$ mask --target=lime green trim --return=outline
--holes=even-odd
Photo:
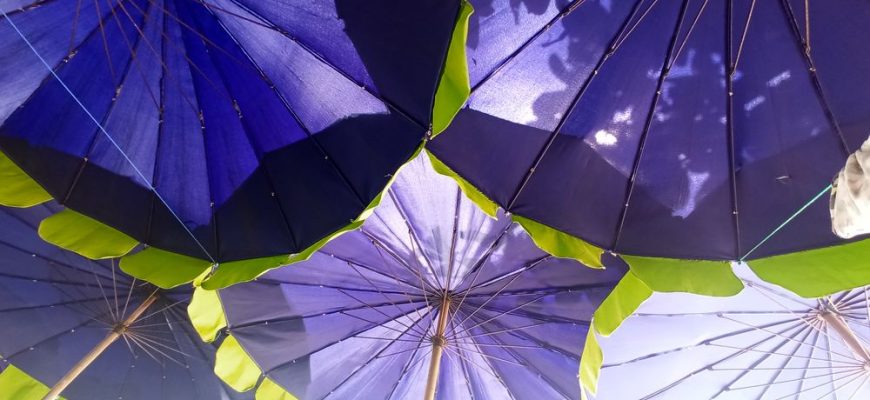
[[[64,209],[42,221],[38,229],[39,235],[46,241],[91,259],[103,259],[120,257],[128,253],[138,245],[138,241],[117,230],[91,218],[68,209]]]
[[[297,398],[285,390],[269,378],[265,378],[258,388],[255,394],[255,400],[297,400]]]
[[[228,385],[235,390],[239,392],[245,392],[255,387],[262,373],[260,369],[252,359],[233,336],[227,336],[216,352],[214,372],[220,378]]]
[[[439,84],[436,91],[433,109],[432,137],[446,129],[470,95],[470,84],[466,54],[466,47],[469,18],[473,12],[473,8],[468,2],[463,0],[461,3],[458,17],[452,35]]]
[[[589,329],[586,339],[581,357],[579,373],[579,379],[581,387],[587,390],[593,394],[597,393],[597,385],[601,368],[603,364],[603,353],[596,337],[594,329]]]
[[[30,207],[43,203],[52,199],[52,198],[47,192],[19,167],[0,151],[0,205],[11,207]]]
[[[658,292],[682,292],[721,297],[733,296],[743,290],[743,285],[739,278],[734,274],[728,261],[703,261],[627,256],[621,256],[629,265],[632,272],[652,290]]]
[[[819,297],[859,287],[870,285],[870,239],[857,242],[753,260],[747,262],[755,274],[765,281],[784,287],[802,297],[809,298]]]
[[[194,291],[190,302],[187,309],[189,317],[193,326],[204,342],[213,342],[217,335],[227,324],[223,308],[216,291],[212,291],[197,287]]]
[[[512,219],[521,225],[531,237],[538,247],[556,257],[571,258],[581,262],[585,265],[594,268],[604,268],[600,258],[604,251],[601,249],[573,236],[527,218],[516,215],[512,215]]]
[[[203,260],[151,247],[144,250],[122,258],[120,262],[120,268],[126,273],[132,276],[149,282],[161,288],[168,289],[190,282],[211,268],[210,261]]]
[[[13,365],[8,365],[0,375],[0,400],[40,400],[51,391],[49,387]]]
[[[458,185],[467,198],[477,205],[481,210],[491,217],[496,218],[499,205],[491,200],[474,186],[460,176],[430,152],[426,151],[433,168],[439,174],[452,178]]]
[[[214,273],[202,280],[201,287],[208,290],[214,290],[224,288],[235,284],[252,280],[272,269],[286,265],[290,263],[290,257],[286,255],[269,257],[236,261],[220,263]]]
[[[608,336],[612,334],[628,316],[629,316],[647,299],[653,294],[653,291],[631,271],[629,271],[606,298],[595,312],[593,316],[593,325],[597,333],[603,336]]]

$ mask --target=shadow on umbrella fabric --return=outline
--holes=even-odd
[[[870,72],[870,56],[862,27],[870,18],[870,5],[855,1],[804,10],[804,2],[736,2],[730,10],[723,2],[589,1],[471,1],[477,11],[471,18],[468,47],[472,94],[452,125],[427,146],[437,158],[505,209],[616,252],[644,256],[724,260],[739,260],[768,234],[829,184],[847,156],[861,144],[870,128],[870,88],[860,77]],[[826,206],[817,201],[795,221],[752,253],[754,258],[841,243],[830,231]],[[861,80],[854,88],[847,82]]]
[[[45,386],[38,395],[19,397],[24,399],[41,398],[91,350],[115,328],[123,326],[122,335],[105,349],[61,394],[65,399],[245,399],[251,396],[236,393],[217,379],[212,370],[216,347],[201,342],[185,313],[192,291],[190,287],[156,292],[153,286],[123,274],[114,263],[92,261],[43,242],[35,232],[40,220],[58,211],[60,207],[50,204],[26,209],[0,208],[0,331],[0,359],[5,371],[22,372],[10,380],[0,378],[0,398],[22,385]],[[123,323],[147,302],[143,312],[128,325]],[[27,382],[26,375],[42,384]]]
[[[237,341],[265,378],[300,399],[419,398],[436,393],[437,398],[511,398],[522,399],[579,398],[580,387],[576,377],[592,313],[626,272],[626,265],[609,259],[607,270],[588,268],[574,260],[554,257],[537,248],[523,228],[501,212],[493,219],[468,200],[451,179],[435,173],[425,152],[402,169],[382,202],[363,226],[328,243],[308,260],[268,272],[256,280],[217,291],[230,336]]]
[[[35,2],[4,10],[0,50],[11,61],[0,67],[0,88],[11,95],[0,105],[0,148],[61,203],[118,229],[140,241],[190,256],[227,261],[299,252],[355,219],[378,196],[394,172],[420,148],[431,124],[434,97],[459,9],[459,2],[371,3],[321,1],[304,5],[287,2],[266,5],[250,1],[209,0],[205,1],[139,0],[127,2]]]
[[[698,398],[711,399],[861,399],[870,395],[870,336],[868,332],[868,287],[860,288],[814,299],[802,298],[760,280],[744,265],[735,264],[735,270],[747,286],[742,293],[730,298],[715,298],[675,293],[655,293],[608,338],[601,339],[604,361],[598,386],[598,399]],[[625,376],[632,376],[632,385],[625,385]]]

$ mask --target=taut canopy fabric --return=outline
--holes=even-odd
[[[621,254],[675,258],[733,260],[741,258],[787,218],[830,184],[832,178],[870,133],[870,30],[870,3],[859,0],[823,2],[797,0],[669,1],[641,0],[623,1],[471,0],[477,12],[471,18],[467,45],[472,91],[468,102],[447,130],[432,141],[428,149],[445,164],[509,212],[526,217]],[[755,258],[839,243],[831,231],[827,206],[820,200],[750,256]]]
[[[58,211],[59,207],[49,204],[26,209],[0,208],[0,342],[0,370],[12,366],[12,372],[0,379],[0,398],[24,395],[22,391],[8,392],[14,388],[40,386],[27,379],[34,379],[46,386],[37,397],[12,397],[18,400],[35,400],[40,398],[122,320],[141,304],[155,290],[153,286],[125,275],[109,261],[92,261],[44,242],[37,236],[36,227],[42,219]],[[61,393],[66,400],[118,400],[189,399],[215,400],[248,399],[252,396],[236,393],[223,384],[211,371],[216,347],[202,343],[184,312],[193,290],[182,288],[158,293],[156,300],[134,324]]]
[[[170,251],[214,261],[228,261],[299,252],[356,219],[381,192],[396,169],[412,157],[429,133],[434,104],[461,1],[424,0],[411,2],[371,1],[132,0],[60,1],[0,1],[0,94],[0,149],[64,205],[118,229],[137,240]]]
[[[275,384],[300,399],[413,399],[423,397],[434,343],[438,341],[437,321],[445,319],[445,342],[436,394],[437,399],[579,399],[580,389],[576,377],[592,313],[627,270],[620,263],[604,270],[585,267],[574,260],[554,257],[538,249],[523,228],[502,213],[496,219],[486,215],[461,193],[455,182],[434,172],[425,154],[414,160],[400,172],[380,206],[361,228],[333,240],[306,261],[268,272],[259,279],[217,291],[230,333],[259,370],[270,384]],[[217,370],[241,367],[219,364]],[[252,379],[240,386],[250,387],[256,380]]]

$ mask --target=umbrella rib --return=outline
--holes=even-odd
[[[385,246],[378,238],[366,230],[365,227],[360,227],[358,231],[362,233],[371,240],[374,245],[381,249],[416,276],[419,276],[421,280],[423,279],[422,274],[413,268],[403,259],[396,254],[390,249]],[[432,285],[430,282],[423,280],[424,286],[430,287],[434,290],[437,290],[438,288]]]
[[[844,379],[853,378],[846,383],[850,383],[859,378],[864,374],[863,370],[859,370],[851,373],[852,374],[843,375],[826,382],[804,389],[801,391],[795,392],[778,398],[775,400],[780,400],[799,395],[801,393],[815,389],[826,385],[831,384],[833,388],[832,390],[824,394],[821,398],[831,393],[837,389],[836,385],[833,384]]]
[[[628,213],[628,208],[632,199],[636,185],[637,176],[655,114],[662,92],[662,88],[670,72],[671,60],[674,55],[678,38],[686,16],[689,0],[683,0],[664,58],[660,69],[655,91],[653,95],[639,140],[639,144],[633,161],[632,168],[626,187],[626,198],[621,208],[616,231],[613,238],[611,248],[616,248],[619,244]],[[657,2],[653,2],[631,30],[626,35],[626,39],[641,22],[644,17],[649,13]]]
[[[768,333],[793,341],[798,342],[795,339],[772,332],[764,328],[760,328],[732,318],[722,316],[722,318],[729,320],[748,327]],[[856,362],[861,363],[858,359],[828,349],[818,348],[821,350],[825,350],[833,354],[835,354],[844,358],[856,361]],[[803,323],[808,324],[806,320],[802,318],[798,319]],[[825,337],[829,339],[829,335],[825,332],[821,332],[825,335]]]
[[[118,26],[128,50],[131,55],[131,63],[135,65],[143,82],[147,82],[146,76],[141,66],[138,62],[137,56],[140,46],[141,39],[145,38],[145,36],[132,16],[126,10],[122,3],[125,0],[120,0],[119,5],[128,19],[133,25],[135,27],[138,34],[135,44],[131,46],[129,39],[124,31],[119,17],[114,8],[111,8],[111,12]],[[160,109],[160,105],[157,100],[150,86],[150,85],[145,84],[146,90],[156,109]],[[145,22],[145,18],[148,14],[143,14],[143,23]],[[126,80],[126,76],[129,71],[129,65],[124,79]],[[150,5],[147,10],[150,12]],[[106,0],[108,4],[110,0]]]
[[[415,242],[416,244],[416,249],[419,249],[420,254],[426,262],[429,269],[432,274],[438,289],[444,289],[445,285],[441,283],[440,279],[431,260],[423,249],[422,243],[415,230],[411,224],[408,215],[404,206],[395,194],[393,190],[389,190],[388,193],[393,202],[396,206],[396,209],[399,213],[408,229],[408,233],[412,241],[411,245],[413,251]]]
[[[776,336],[770,335],[760,340],[745,348],[733,352],[687,374],[686,374],[677,380],[664,387],[659,389],[654,392],[643,397],[641,400],[647,400],[655,397],[675,387],[684,381],[705,370],[714,370],[713,367],[721,363],[743,354],[750,350],[755,348],[768,341],[774,338]],[[801,324],[797,323],[781,331],[784,332],[801,326]],[[629,362],[624,362],[616,365],[625,364]],[[666,353],[658,353],[658,355],[664,354]]]
[[[346,311],[354,311],[367,308],[363,306],[359,306],[336,310],[323,313],[314,313],[306,315],[300,315],[253,321],[233,326],[232,329],[241,329],[266,324],[287,322],[310,318],[318,317],[340,313],[344,313]],[[390,305],[387,303],[380,303],[373,306],[377,307],[384,307]],[[410,304],[419,303],[423,300],[416,300],[418,301],[403,303],[406,304]]]
[[[475,286],[477,289],[495,284],[502,280],[509,278],[515,278],[516,276],[525,272],[554,257],[548,254],[543,256],[542,256],[517,269],[513,269],[502,274],[491,278],[488,280]],[[471,291],[473,287],[469,287],[464,291]]]
[[[693,344],[670,349],[645,355],[628,360],[616,363],[603,365],[602,368],[617,367],[672,353],[707,345],[711,342],[740,335],[754,331],[752,328],[745,328],[740,330],[730,332],[700,341]],[[788,323],[794,323],[781,331],[783,332],[802,326],[801,322],[796,322],[796,319],[778,321],[763,325],[765,327],[779,326]],[[756,346],[761,343],[771,338],[770,337],[756,343]]]
[[[576,361],[580,361],[580,356],[569,351],[544,341],[541,339],[531,335],[526,330],[529,326],[516,327],[524,329],[514,329],[506,328],[507,325],[494,321],[490,323],[503,331],[497,333],[506,333],[521,340],[528,340],[537,344],[542,348],[559,354],[565,357]],[[487,332],[487,329],[480,327],[482,331]],[[488,335],[480,335],[479,337]],[[476,335],[466,336],[471,337]]]
[[[744,281],[747,285],[747,286],[751,287],[766,297],[773,302],[782,307],[787,311],[808,325],[816,329],[820,329],[806,320],[810,315],[810,310],[805,311],[804,315],[800,315],[787,307],[767,293],[764,292],[767,291],[778,296],[778,297],[785,298],[782,294],[776,292],[768,288],[764,288],[765,290],[755,284],[748,281]],[[821,331],[827,338],[828,332]]]
[[[803,379],[808,380],[819,378],[831,377],[837,375],[845,373],[852,373],[859,368],[852,370],[848,369],[844,370],[839,370],[834,372],[810,376],[803,378],[797,378],[774,382],[770,383],[771,382],[760,384],[728,388],[729,391],[735,391],[739,390],[752,389],[762,387],[766,387],[774,385],[795,382],[799,381]],[[745,371],[749,373],[749,370]]]
[[[825,115],[834,131],[836,133],[845,155],[849,156],[851,152],[841,128],[822,87],[814,61],[811,54],[811,50],[809,40],[809,30],[807,30],[807,40],[801,38],[800,31],[795,20],[795,16],[791,5],[785,0],[781,0],[780,3],[784,16],[788,20],[795,43],[798,48],[802,50],[803,57],[809,72],[809,76],[813,84],[814,91]],[[809,8],[805,9],[806,16],[807,28],[809,27]]]
[[[615,36],[611,39],[611,43],[606,51],[602,54],[592,70],[594,72],[585,79],[577,93],[572,100],[562,118],[550,134],[545,144],[539,151],[529,169],[525,172],[524,176],[515,190],[505,208],[506,211],[511,212],[515,203],[531,178],[533,174],[543,158],[546,154],[564,125],[587,90],[597,73],[603,66],[606,61],[613,55],[618,46],[620,37],[625,33],[629,24],[640,8],[641,1],[637,1],[634,6],[632,11],[626,18],[618,30]]]
[[[479,354],[484,357],[490,358],[490,359],[507,363],[523,367],[526,366],[516,361],[512,361],[507,359],[486,354],[478,350],[475,350],[470,347],[466,347],[460,346],[458,342],[454,342],[454,347],[463,351],[468,351]],[[504,348],[497,344],[496,345],[492,345],[497,347]],[[475,343],[470,345],[476,345]]]
[[[849,397],[847,400],[852,400],[857,394],[864,386],[867,382],[870,377],[870,375],[865,375],[864,378]]]
[[[89,320],[79,323],[68,329],[65,329],[55,334],[51,335],[36,342],[30,345],[25,348],[12,353],[12,354],[0,356],[0,360],[4,360],[11,361],[13,357],[16,357],[26,352],[31,348],[35,349],[35,348],[44,343],[57,338],[65,334],[68,334],[77,329],[84,327],[92,322],[96,321],[96,319],[89,319]],[[96,316],[97,318],[102,317],[108,314],[107,312]]]
[[[730,186],[729,184],[733,227],[735,239],[735,255],[740,255],[742,251],[740,225],[738,209],[738,199],[736,169],[735,152],[734,114],[733,95],[734,90],[733,83],[733,79],[735,70],[732,51],[732,47],[733,25],[732,27],[733,0],[728,0],[725,15],[725,25],[724,52],[726,63],[725,67],[726,101],[726,112],[725,117],[726,123],[728,163]]]
[[[357,274],[369,283],[372,287],[376,288],[378,293],[385,299],[395,308],[401,312],[405,311],[400,308],[387,296],[383,293],[377,285],[376,285],[359,271],[356,267],[355,268],[351,262],[347,264],[352,267]],[[419,308],[417,308],[416,311],[419,317],[422,318],[422,315],[420,315]],[[408,296],[407,296],[409,301],[413,300]]]
[[[82,272],[95,274],[97,273],[92,270],[89,271],[81,267],[37,254],[7,242],[0,240],[0,245],[21,253],[40,259],[50,264],[55,264],[55,265],[76,270]],[[108,280],[110,277],[100,274],[98,274],[102,278]],[[88,264],[96,264],[102,266],[102,264],[96,262],[92,262]]]
[[[791,358],[798,358],[819,361],[824,361],[830,363],[838,363],[853,367],[860,367],[862,364],[846,361],[798,355],[791,355],[784,353],[777,353],[775,350],[771,351],[755,349],[746,349],[743,347],[710,343],[708,344],[712,346],[730,349],[743,350],[750,352],[765,354],[765,357],[762,357],[762,360],[767,359],[768,357],[773,355]],[[777,349],[790,341],[786,340],[781,342]],[[802,328],[795,333],[801,333],[806,328]],[[803,344],[804,343],[796,341],[794,342]]]
[[[398,317],[392,317],[381,310],[370,306],[370,305],[355,297],[342,290],[337,290],[341,293],[364,305],[368,308],[372,310],[377,312],[387,318],[393,318],[393,320],[400,324],[406,328],[411,329],[411,327],[400,321],[399,318],[402,316],[406,316],[412,311],[406,311],[399,308],[396,304],[389,300],[389,304],[393,305],[400,313]],[[416,332],[422,335],[426,334],[415,330]]]
[[[461,199],[463,195],[461,190],[457,187],[456,190],[456,195],[454,213],[451,237],[451,242],[448,259],[448,268],[446,278],[445,289],[444,287],[445,292],[449,292],[451,283],[453,279],[454,266],[455,260],[455,252],[457,240],[459,217],[461,203]]]
[[[419,344],[418,345],[415,347],[390,354],[384,355],[382,354],[395,343],[390,343],[385,346],[349,375],[331,389],[328,393],[333,393],[368,366],[375,360],[381,358],[385,358],[389,356],[407,353],[407,352],[412,351],[416,352],[419,348],[419,345],[425,339],[422,337],[416,340],[411,341]],[[411,328],[404,330],[404,333],[395,338],[398,339],[409,332]],[[418,324],[422,322],[424,318],[422,318],[417,320],[414,324]],[[408,360],[413,359],[413,354]],[[330,395],[328,394],[323,399]],[[429,313],[427,310],[427,316]]]
[[[766,386],[758,397],[759,400],[762,399],[769,389],[775,382],[779,377],[791,361],[796,353],[802,348],[802,344],[797,344],[794,348],[791,353],[780,366],[781,367],[768,382],[768,386]],[[801,340],[802,343],[806,341],[813,332],[817,332],[816,330],[808,328],[803,328],[807,331],[804,336]]]

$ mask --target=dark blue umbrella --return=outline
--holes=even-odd
[[[211,370],[216,347],[202,343],[184,312],[192,292],[191,288],[162,291],[151,285],[123,274],[114,263],[92,261],[46,243],[37,236],[36,227],[41,219],[57,211],[59,207],[48,205],[25,209],[0,208],[0,347],[0,397],[14,399],[54,398],[58,393],[68,400],[91,399],[239,399],[251,397],[237,394],[221,383]],[[57,390],[48,395],[50,386]]]
[[[625,272],[619,265],[603,270],[585,267],[576,261],[552,256],[539,249],[521,226],[502,214],[492,219],[471,203],[451,180],[434,172],[423,154],[400,172],[382,203],[360,229],[333,240],[306,261],[268,272],[254,281],[219,290],[215,299],[225,315],[204,324],[214,330],[226,324],[230,335],[219,350],[216,371],[237,389],[248,389],[263,381],[258,392],[287,392],[300,399],[462,399],[577,399],[580,394],[577,373],[591,314]],[[194,313],[193,318],[200,322],[210,320]]]
[[[449,95],[440,93],[457,75],[444,68],[455,24],[469,11],[459,1],[371,2],[344,1],[156,0],[104,0],[70,1],[17,0],[0,2],[0,94],[0,149],[59,202],[155,247],[216,262],[298,253],[357,218],[377,198],[397,168],[410,159],[426,139],[442,127],[451,116]]]
[[[450,127],[428,146],[434,155],[504,209],[623,254],[664,257],[733,260],[742,258],[784,221],[826,188],[849,154],[858,148],[870,132],[870,72],[870,5],[866,1],[848,0],[825,4],[800,0],[569,1],[565,0],[475,0],[467,47],[473,93]],[[816,202],[750,256],[754,258],[837,243],[824,202]]]

